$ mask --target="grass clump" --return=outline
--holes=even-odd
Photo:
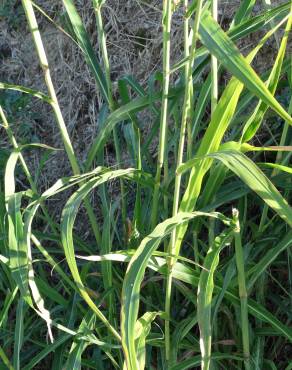
[[[274,97],[291,90],[292,64],[288,50],[292,18],[291,2],[272,7],[267,1],[261,13],[253,17],[254,1],[242,1],[227,32],[218,24],[218,1],[162,1],[162,73],[155,71],[147,86],[142,85],[132,76],[124,76],[113,84],[103,19],[104,0],[93,0],[90,6],[94,9],[101,60],[99,60],[83,21],[73,0],[62,0],[66,15],[68,36],[81,50],[105,105],[100,108],[98,133],[92,139],[84,161],[78,160],[60,107],[45,48],[35,13],[43,10],[30,0],[21,0],[47,90],[42,92],[2,81],[0,87],[5,92],[15,91],[49,105],[53,112],[72,173],[59,179],[44,190],[40,190],[26,154],[28,150],[56,151],[45,143],[24,143],[8,120],[4,102],[0,108],[2,127],[10,146],[1,162],[3,177],[0,189],[0,262],[1,266],[0,347],[0,366],[10,369],[172,369],[263,369],[270,368],[289,369],[289,359],[285,349],[292,338],[289,309],[291,303],[290,280],[290,249],[292,242],[292,210],[289,204],[291,189],[291,127],[292,97],[285,107]],[[171,63],[171,38],[172,20],[178,10],[183,11],[183,54],[177,63]],[[271,38],[278,46],[273,68],[260,75],[252,68],[253,61]],[[260,34],[261,38],[244,58],[235,42],[252,34]],[[60,218],[53,213],[49,202],[61,195],[66,199]],[[142,111],[155,118],[149,132],[145,135]],[[109,144],[114,146],[115,166],[110,164],[106,149]],[[279,124],[267,127],[266,113]],[[231,75],[226,84],[220,83],[228,71]],[[150,154],[157,137],[157,155]],[[131,166],[124,166],[123,156],[127,156]],[[98,212],[93,200],[98,197]],[[261,145],[256,144],[261,134]]]

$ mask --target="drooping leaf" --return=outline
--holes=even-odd
[[[187,222],[196,217],[205,216],[218,218],[227,224],[229,223],[229,219],[218,213],[209,213],[196,212],[192,213],[180,213],[156,226],[152,233],[145,238],[144,238],[129,264],[123,284],[122,296],[121,319],[121,324],[122,344],[126,359],[127,366],[133,370],[139,369],[137,361],[137,356],[135,344],[135,339],[133,335],[138,314],[139,306],[139,295],[141,283],[149,260],[154,251],[157,249],[162,239],[168,235],[180,224]]]

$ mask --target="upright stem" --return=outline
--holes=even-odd
[[[250,370],[251,369],[250,358],[249,335],[248,309],[247,293],[245,277],[244,262],[244,258],[241,239],[239,219],[238,218],[238,210],[234,209],[233,211],[233,215],[235,223],[234,233],[235,245],[235,253],[237,269],[238,277],[239,294],[241,307],[241,322],[242,336],[243,350],[245,369]]]
[[[52,100],[51,104],[53,108],[60,131],[66,152],[68,156],[74,175],[80,175],[80,169],[76,158],[74,152],[67,130],[59,105],[51,77],[48,62],[42,41],[34,11],[30,0],[22,0],[22,2],[33,38],[38,56],[44,73],[45,80],[49,94]],[[100,245],[101,238],[100,235],[97,222],[92,208],[88,199],[85,199],[84,202],[92,227],[97,244]],[[108,321],[101,311],[96,307],[95,312],[98,317],[114,336],[120,341],[120,335]],[[85,183],[81,183],[81,186]]]
[[[113,97],[112,88],[112,84],[110,74],[110,66],[106,42],[106,37],[104,29],[102,16],[101,11],[103,0],[93,0],[93,2],[96,18],[97,28],[100,48],[101,50],[103,63],[108,93],[109,103],[109,108],[112,113],[115,109],[115,102]],[[121,196],[122,214],[122,223],[125,229],[127,215],[125,198],[125,192],[124,183],[122,179],[120,179]],[[121,163],[121,151],[116,126],[113,130],[113,135],[116,154],[118,165],[122,164]]]
[[[213,55],[211,55],[211,115],[213,116],[215,110],[217,105],[218,99],[218,63],[217,58]],[[210,218],[209,223],[209,241],[210,245],[212,245],[214,238],[215,219]],[[214,19],[214,20],[218,21],[218,0],[212,0],[212,5],[211,12]]]
[[[215,56],[211,55],[211,79],[212,83],[211,90],[211,111],[213,115],[215,109],[217,105],[218,97],[218,62]],[[213,18],[217,21],[218,19],[218,0],[212,0],[212,14]]]
[[[161,115],[160,128],[159,141],[158,154],[157,167],[155,179],[155,183],[152,207],[151,220],[151,227],[152,229],[156,226],[157,222],[158,209],[159,197],[159,190],[161,181],[161,177],[162,169],[165,163],[165,151],[167,132],[167,122],[168,102],[168,98],[170,75],[170,33],[171,29],[172,7],[172,0],[163,0],[163,12],[162,16],[163,34],[163,91],[162,100]]]
[[[33,39],[38,56],[40,64],[43,70],[45,82],[52,102],[51,103],[56,119],[66,152],[74,175],[80,175],[80,170],[70,139],[56,95],[50,72],[49,65],[46,55],[38,25],[32,4],[30,0],[22,0],[23,7],[25,11],[28,23]],[[100,244],[100,234],[97,222],[92,208],[88,199],[85,199],[84,203],[94,234],[97,243]]]
[[[106,41],[106,35],[104,30],[102,14],[101,15],[102,0],[93,0],[94,10],[95,10],[98,38],[101,51],[106,81],[109,103],[109,109],[111,113],[116,109],[115,104],[110,73],[110,65],[107,48]],[[120,177],[121,200],[122,220],[123,229],[125,237],[125,241],[127,239],[125,230],[126,226],[126,217],[127,217],[125,192],[124,183]],[[107,303],[109,307],[110,313],[110,322],[116,324],[116,309],[115,296],[113,291],[109,296]],[[114,127],[113,132],[114,143],[115,147],[116,155],[118,166],[120,166],[121,162],[121,153],[119,141],[116,127]],[[112,265],[111,263],[108,264],[109,274],[108,280],[104,277],[104,285],[106,289],[112,285]],[[110,236],[108,236],[108,249],[108,253],[110,253]]]
[[[195,56],[196,46],[198,38],[198,31],[203,0],[198,0],[197,7],[193,27],[193,32],[189,55],[189,58],[185,72],[185,90],[181,125],[176,167],[178,168],[182,163],[184,150],[186,127],[190,120],[191,111],[193,99],[193,91],[192,68]],[[169,324],[170,316],[170,311],[172,283],[172,269],[175,262],[175,258],[169,256],[168,261],[168,271],[166,287],[165,310],[166,314],[165,331],[165,338],[166,360],[169,361],[170,355],[170,328]],[[175,180],[175,184],[173,206],[173,216],[177,215],[179,202],[181,181],[181,175],[176,173]],[[173,230],[168,250],[169,255],[174,255],[175,253],[176,232]],[[190,47],[186,42],[186,48]]]
[[[183,32],[184,30],[184,57],[187,61],[190,55],[190,49],[191,45],[190,38],[191,40],[189,22],[189,17],[185,16],[184,19]],[[192,154],[192,129],[191,124],[187,125],[187,158],[191,160]],[[185,86],[187,85],[188,77],[189,63],[186,63],[184,73],[184,80]],[[184,0],[184,10],[186,14],[188,9],[189,4],[189,0]]]

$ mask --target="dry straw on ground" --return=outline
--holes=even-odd
[[[86,157],[87,148],[98,129],[99,112],[102,102],[94,81],[87,67],[81,52],[73,42],[42,15],[38,12],[38,18],[60,103],[75,150],[80,160]],[[143,85],[147,85],[148,78],[154,72],[161,69],[161,1],[123,0],[107,0],[103,8],[103,14],[114,84],[122,75],[131,74]],[[26,26],[21,6],[17,1],[9,0],[6,13],[0,20],[0,80],[46,91],[41,70],[38,64],[30,34]],[[49,107],[33,99],[24,109],[23,115],[11,117],[16,133],[24,122],[28,127],[29,134],[34,140],[58,147],[62,146],[53,115]],[[61,152],[56,152],[48,161],[43,170],[39,186],[43,189],[60,177],[70,173],[69,165],[65,155]],[[77,0],[76,4],[88,30],[97,53],[99,52],[94,15],[90,0]],[[172,37],[172,62],[177,61],[181,56],[182,47],[181,43],[182,37],[181,31],[182,10],[180,7],[173,18]],[[49,1],[41,0],[36,3],[58,24],[62,24],[64,11],[61,1]],[[223,27],[227,27],[240,1],[220,1],[220,21]],[[256,66],[263,71],[273,62],[274,46],[272,41],[257,60]],[[30,164],[33,171],[37,168],[40,158],[35,150],[30,155]],[[246,39],[238,44],[244,53],[254,40]],[[109,163],[115,164],[109,147],[108,153]],[[143,117],[147,131],[149,116]],[[261,10],[261,1],[256,9]],[[125,166],[128,157],[124,156]]]

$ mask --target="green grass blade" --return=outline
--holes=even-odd
[[[90,297],[85,288],[79,273],[74,251],[72,231],[77,212],[82,201],[93,189],[111,179],[118,178],[122,176],[128,176],[132,173],[134,173],[134,169],[127,169],[125,170],[109,171],[102,173],[96,178],[90,180],[71,196],[63,210],[62,214],[61,229],[61,234],[62,242],[68,264],[75,282],[77,285],[80,293],[89,306],[103,323],[116,338],[116,339],[120,339],[120,335],[116,331]]]
[[[73,343],[70,350],[67,362],[66,361],[65,369],[68,369],[81,370],[81,358],[82,354],[88,345],[89,343],[81,339],[77,340],[79,341],[73,342]],[[90,311],[89,311],[82,320],[78,330],[78,335],[80,336],[86,334],[90,334],[94,327],[95,323],[95,315]]]
[[[277,318],[261,305],[249,298],[248,303],[248,309],[250,314],[259,319],[269,324],[276,330],[278,334],[284,336],[290,341],[292,341],[292,331],[289,327],[278,320]],[[199,281],[199,276],[197,271],[178,262],[174,267],[173,272],[173,277],[197,288]],[[231,290],[226,290],[225,295],[225,299],[238,306],[240,305],[240,300],[237,293]],[[159,269],[156,265],[156,270],[165,275],[166,274],[165,261],[161,261],[161,267]],[[215,293],[220,293],[223,287],[215,281],[214,290]]]
[[[288,174],[292,174],[292,168],[287,166],[282,165],[274,163],[258,163],[259,167],[260,166],[271,168],[278,171],[282,171],[288,173]]]
[[[242,153],[234,150],[211,153],[207,157],[216,159],[220,161],[232,171],[255,192],[263,199],[266,204],[277,212],[280,217],[291,226],[292,224],[292,209],[273,184],[262,172],[257,165]],[[183,172],[193,166],[195,161],[202,161],[201,156],[197,159],[191,160],[181,166],[178,170],[179,172]]]
[[[158,99],[158,96],[153,97],[152,100],[147,96],[145,97],[141,97],[134,99],[129,103],[122,106],[109,115],[105,123],[104,124],[104,128],[99,133],[95,139],[89,151],[85,165],[85,169],[88,171],[90,169],[91,165],[97,154],[102,148],[107,139],[110,135],[113,129],[117,123],[125,119],[128,119],[130,114],[136,112],[145,108],[152,103],[150,102]]]
[[[240,5],[238,10],[235,15],[232,23],[232,27],[233,25],[235,26],[241,23],[242,23],[242,21],[249,18],[256,2],[256,0],[243,0]]]
[[[292,244],[292,231],[289,231],[282,240],[277,242],[275,247],[271,248],[258,262],[255,266],[250,269],[247,273],[248,280],[247,287],[249,291],[251,290],[255,283],[258,279],[276,259],[279,255],[281,253],[291,246]]]
[[[53,341],[51,330],[51,320],[49,311],[45,309],[43,300],[40,294],[34,278],[34,273],[32,265],[32,258],[30,244],[30,237],[26,238],[26,236],[31,234],[24,228],[20,207],[21,208],[22,193],[14,193],[15,189],[15,167],[20,154],[19,150],[12,152],[7,163],[5,175],[5,194],[7,205],[9,232],[9,250],[10,260],[9,265],[16,282],[17,283],[22,295],[29,305],[32,306],[31,296],[32,297],[39,311],[38,314],[46,321],[50,338]]]
[[[255,192],[263,199],[265,203],[275,211],[288,225],[292,226],[292,209],[273,184],[250,159],[240,152],[232,151],[225,152],[210,154],[210,156],[219,160],[239,177]]]
[[[152,228],[157,224],[158,216],[159,192],[160,194],[161,179],[162,169],[164,169],[164,177],[167,178],[168,158],[166,155],[167,138],[168,128],[168,112],[169,98],[170,72],[170,68],[171,24],[173,8],[172,0],[165,0],[163,3],[162,24],[163,28],[163,79],[161,110],[160,125],[159,135],[158,156],[155,180],[155,186],[153,196],[151,215],[151,226]]]
[[[8,83],[2,83],[1,81],[0,85],[0,89],[7,90],[19,91],[20,92],[31,95],[42,100],[43,101],[49,104],[53,103],[52,102],[52,99],[48,96],[39,91],[33,89],[18,85],[16,85]]]
[[[292,14],[288,20],[284,35],[272,70],[267,83],[267,87],[274,96],[278,84],[281,73],[284,58],[287,46],[288,40],[288,36],[291,28],[292,22]],[[255,135],[259,128],[261,124],[265,114],[268,109],[268,105],[260,101],[257,106],[252,115],[245,125],[243,131],[241,141],[244,142],[251,140]]]
[[[151,324],[152,322],[156,317],[156,316],[162,314],[159,312],[146,312],[142,317],[137,320],[135,328],[136,348],[138,367],[139,365],[139,370],[143,370],[145,367],[146,347],[145,349],[146,343],[146,338],[150,332],[151,328]]]
[[[270,107],[292,126],[292,118],[277,101],[270,92],[262,80],[258,76],[239,51],[235,45],[231,40],[215,21],[206,9],[203,13],[199,31],[201,40],[209,50],[211,54],[215,55],[222,64],[252,92]]]
[[[16,288],[11,293],[7,293],[3,304],[3,307],[0,313],[0,328],[1,328],[3,324],[7,319],[9,309],[14,300],[16,296],[18,291],[18,287],[14,287]],[[7,258],[7,265],[9,261]]]
[[[71,335],[67,334],[64,334],[55,340],[54,343],[46,345],[44,349],[39,352],[36,356],[34,356],[26,366],[24,366],[22,370],[30,370],[34,368],[49,354],[54,351],[60,346],[66,342],[70,339]]]
[[[204,268],[201,272],[198,286],[197,305],[198,322],[200,330],[200,345],[202,357],[201,364],[201,370],[207,370],[210,368],[211,352],[212,337],[211,314],[211,307],[214,284],[214,274],[219,262],[219,255],[222,250],[230,240],[232,236],[232,230],[225,231],[215,238],[214,243],[210,248],[204,260]]]
[[[12,152],[7,162],[4,180],[5,182],[5,197],[8,221],[8,234],[9,256],[9,266],[13,277],[21,292],[22,296],[28,298],[30,295],[28,287],[28,260],[27,251],[23,243],[21,243],[23,236],[23,225],[21,211],[20,212],[23,193],[15,193],[15,180],[14,173],[19,154],[18,152]]]
[[[14,347],[13,362],[13,366],[15,370],[19,370],[21,369],[20,360],[20,352],[23,344],[24,334],[24,322],[23,324],[24,318],[24,305],[25,303],[23,298],[20,298],[17,305],[16,316],[16,320],[14,336]]]
[[[145,270],[148,262],[152,254],[158,247],[163,238],[170,234],[178,225],[187,222],[196,217],[207,216],[218,218],[228,223],[230,221],[219,213],[209,213],[195,212],[193,213],[180,213],[156,226],[152,233],[145,238],[143,240],[131,260],[123,283],[121,315],[121,324],[122,344],[128,368],[135,370],[139,368],[137,362],[135,342],[133,334],[135,331],[135,324],[137,320],[139,305],[139,295],[141,283],[143,279]]]
[[[247,20],[231,28],[228,32],[228,36],[234,41],[244,37],[268,26],[272,26],[288,14],[290,9],[290,1],[287,2],[267,11],[265,11],[259,15],[254,17],[254,16]]]
[[[248,296],[246,288],[245,265],[243,250],[242,246],[241,233],[239,219],[239,213],[237,209],[233,209],[234,225],[234,237],[235,251],[235,255],[237,270],[238,284],[238,288],[240,300],[240,311],[242,339],[242,343],[245,369],[250,370],[251,369],[250,356],[250,348],[249,327],[248,310],[247,306],[248,300]]]
[[[292,333],[291,329],[281,322],[260,304],[249,298],[248,305],[249,314],[271,325],[277,334],[283,336],[292,341]],[[197,289],[199,283],[200,275],[198,271],[177,261],[173,268],[173,277],[178,280],[190,285],[196,289]],[[91,261],[100,261],[104,259],[111,261],[124,262],[126,263],[130,261],[133,253],[128,253],[124,251],[119,252],[105,256],[91,256],[87,257],[76,256],[76,257]],[[166,259],[161,257],[156,257],[154,252],[147,263],[147,267],[165,276],[167,275]],[[240,307],[240,300],[236,291],[225,288],[224,298],[236,306]],[[222,286],[220,282],[215,281],[214,287],[214,291],[217,295],[222,292]]]
[[[11,363],[10,363],[9,359],[1,346],[0,347],[0,357],[4,364],[7,368],[9,370],[15,370]]]
[[[87,63],[91,69],[100,91],[107,103],[110,102],[108,86],[107,86],[105,77],[100,66],[90,41],[89,37],[80,17],[72,0],[62,0],[63,3],[66,9],[79,45],[84,54]]]
[[[199,367],[202,361],[201,356],[194,356],[181,362],[171,367],[170,370],[182,370],[193,369]],[[224,353],[214,353],[211,358],[215,363],[216,359],[218,361],[226,359],[241,361],[243,360],[240,356]]]
[[[228,127],[235,113],[239,98],[243,88],[243,84],[235,78],[233,77],[223,92],[221,97],[212,116],[211,120],[203,137],[200,142],[199,148],[197,152],[197,156],[205,156],[208,152],[217,151]],[[207,159],[199,162],[192,170],[189,181],[180,205],[180,211],[192,211],[196,205],[198,197],[200,194],[202,181],[212,162]],[[274,29],[269,31],[261,40],[254,50],[251,51],[247,58],[247,60],[250,64],[257,53],[269,38],[284,21],[281,21]],[[181,241],[186,231],[186,226],[183,225],[178,229],[177,234],[176,250],[179,252]]]

